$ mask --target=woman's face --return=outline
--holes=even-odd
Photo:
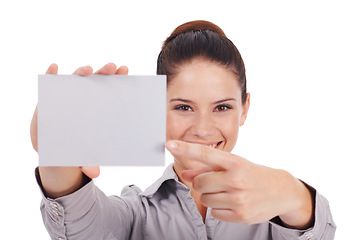
[[[241,97],[241,90],[237,81],[236,75],[229,70],[215,63],[203,60],[196,59],[180,67],[178,73],[171,81],[167,89],[167,129],[166,140],[179,140],[192,143],[196,143],[205,145],[229,152],[234,148],[237,139],[239,126],[243,125],[249,108],[249,94],[246,103],[242,104]],[[201,163],[196,162],[175,156],[175,168],[190,169],[200,167]]]

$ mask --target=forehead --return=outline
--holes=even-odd
[[[171,80],[168,86],[167,93],[169,97],[197,98],[202,99],[210,99],[214,101],[218,98],[225,98],[232,97],[240,99],[240,87],[236,76],[233,72],[222,66],[216,63],[203,60],[194,60],[187,64],[183,65],[179,68],[177,73]]]

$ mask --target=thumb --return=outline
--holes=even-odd
[[[88,177],[92,179],[98,177],[100,174],[100,169],[99,167],[95,167],[83,166],[85,167],[81,167],[83,173],[88,176]]]
[[[36,150],[34,151],[38,151],[38,136],[37,138],[38,128],[37,126],[38,122],[38,113],[37,106],[36,106],[31,123],[30,128],[30,134],[33,147]],[[50,65],[46,72],[46,74],[57,74],[58,70],[58,68],[57,64],[54,63]]]

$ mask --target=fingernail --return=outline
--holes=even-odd
[[[172,149],[176,149],[178,146],[178,144],[172,141],[167,144],[168,148]]]

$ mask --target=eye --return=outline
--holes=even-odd
[[[177,105],[179,106],[175,106],[174,109],[176,110],[185,112],[186,111],[192,111],[191,107],[188,105]]]
[[[224,104],[220,105],[216,106],[217,107],[213,110],[218,112],[222,111],[226,111],[230,109],[232,109],[232,107],[228,105]]]

